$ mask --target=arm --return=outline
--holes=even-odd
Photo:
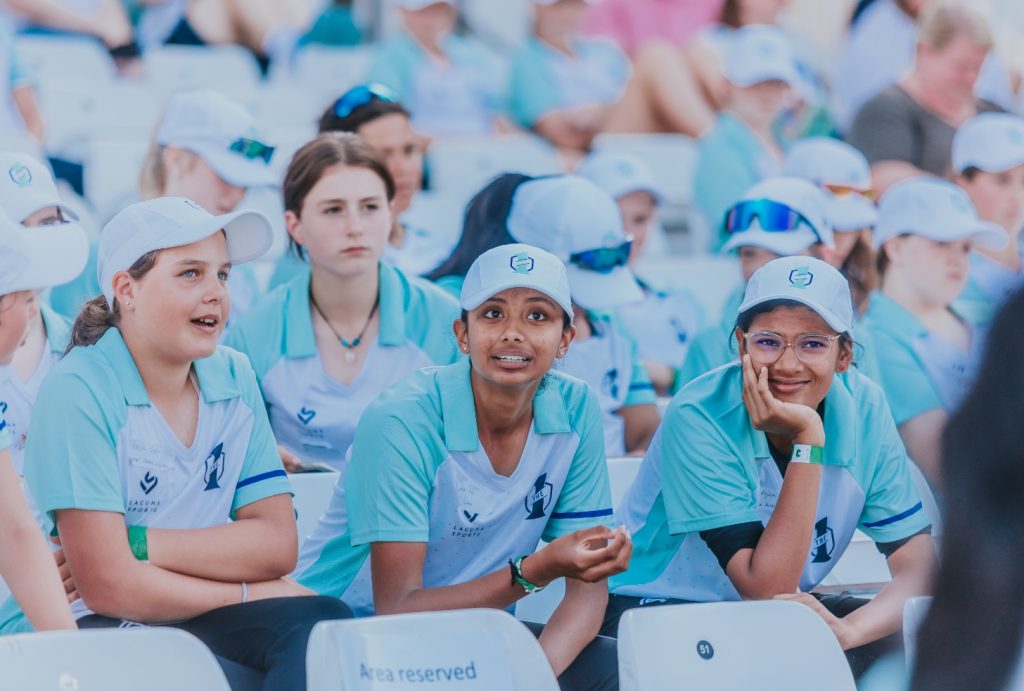
[[[872,185],[876,193],[880,195],[893,185],[904,180],[916,177],[927,176],[931,175],[906,161],[894,160],[881,160],[871,165]]]
[[[603,580],[593,583],[588,583],[574,579],[566,579],[565,584],[566,589],[564,598],[554,612],[541,633],[539,641],[556,675],[561,675],[597,634],[602,624],[608,598],[607,582]]]
[[[625,447],[628,455],[635,456],[643,455],[654,435],[660,423],[660,418],[656,404],[642,404],[622,407],[617,412],[624,420]]]
[[[43,120],[34,89],[26,84],[15,88],[11,93],[12,99],[16,109],[24,122],[27,130],[37,143],[43,144],[45,134]]]
[[[70,629],[76,628],[58,572],[39,528],[33,519],[20,488],[9,453],[5,450],[0,453],[0,553],[0,573],[35,630]]]
[[[192,618],[213,609],[241,602],[242,589],[239,583],[218,582],[172,572],[150,563],[137,561],[130,551],[123,516],[112,512],[70,509],[55,512],[63,549],[79,595],[90,609],[105,616],[144,622],[160,622]],[[280,580],[249,584],[249,600],[310,593],[288,580]]]
[[[235,522],[204,528],[180,530],[152,528],[146,531],[150,564],[165,570],[211,580],[232,582],[269,580],[284,577],[295,568],[298,547],[293,505],[290,495],[279,494],[254,502],[237,510]]]
[[[608,111],[608,106],[593,106],[570,110],[568,109],[554,111],[546,114],[534,123],[533,130],[557,147],[567,149],[588,150],[594,137],[598,133]]]
[[[110,48],[130,42],[132,38],[131,28],[123,12],[113,0],[104,0],[99,12],[91,16],[68,9],[60,0],[2,0],[4,4],[12,11],[33,23],[64,31],[94,35],[101,39]]]
[[[899,434],[906,448],[908,456],[916,463],[933,487],[939,487],[941,483],[941,437],[949,416],[944,409],[933,409],[916,416],[899,425]]]

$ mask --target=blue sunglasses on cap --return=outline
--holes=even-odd
[[[397,103],[397,96],[392,90],[382,84],[374,83],[369,83],[354,87],[338,98],[333,107],[334,115],[339,118],[346,118],[359,108],[366,105],[375,100],[390,103]]]
[[[568,262],[583,269],[599,273],[606,274],[619,267],[623,267],[627,265],[634,239],[630,236],[618,246],[597,248],[586,250],[570,255]]]
[[[269,164],[275,150],[275,147],[267,145],[255,139],[243,138],[239,138],[229,146],[229,150],[251,160],[262,159],[264,163]]]
[[[730,234],[747,231],[756,217],[762,231],[769,232],[787,232],[795,230],[800,223],[804,224],[812,231],[819,242],[823,241],[814,224],[798,211],[785,204],[767,199],[760,199],[739,202],[729,209],[724,218],[723,226],[726,232]]]

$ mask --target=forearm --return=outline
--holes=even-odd
[[[628,455],[643,455],[657,430],[660,420],[656,404],[641,404],[621,408],[618,413],[624,420],[624,444]]]
[[[881,160],[871,166],[872,184],[876,193],[880,195],[893,185],[903,180],[916,177],[927,176],[927,173],[908,162],[899,160]]]
[[[211,580],[233,582],[270,580],[286,576],[294,569],[297,559],[297,535],[293,525],[284,525],[269,519],[252,518],[207,528],[181,530],[167,529],[151,529],[147,531],[148,555],[150,563],[172,572]]]
[[[34,90],[30,85],[22,85],[12,90],[12,100],[25,125],[27,130],[40,145],[44,139],[44,125]]]
[[[0,573],[20,607],[36,631],[76,628],[53,557],[39,528],[32,519],[27,507],[23,505],[24,520],[6,521],[4,529],[0,534]]]
[[[540,637],[540,643],[556,675],[562,674],[581,652],[596,636],[602,623],[608,599],[607,582],[587,583],[573,579],[566,579],[566,595],[545,626]]]
[[[375,609],[377,615],[430,611],[437,611],[470,608],[492,608],[505,609],[523,597],[524,593],[523,587],[517,584],[513,585],[509,569],[503,568],[479,578],[461,584],[431,588],[420,588],[414,589],[397,598],[379,597],[376,584],[374,588]]]
[[[90,17],[66,8],[60,0],[5,0],[5,4],[15,13],[33,23],[67,31],[94,34],[98,29]]]

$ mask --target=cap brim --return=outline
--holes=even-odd
[[[754,300],[743,302],[738,309],[737,314],[741,314],[761,304],[776,300],[787,300],[799,303],[807,307],[824,319],[829,326],[838,333],[852,333],[853,326],[840,319],[833,311],[826,308],[818,302],[807,297],[793,292],[780,292],[761,296]]]
[[[37,290],[65,284],[75,279],[84,270],[89,254],[89,245],[88,238],[83,230],[75,225],[62,225],[20,230],[24,235],[23,249],[26,254],[23,270],[18,277],[5,286],[4,293],[24,290]]]
[[[256,259],[262,256],[269,250],[273,243],[273,228],[271,223],[262,213],[251,210],[242,210],[216,217],[219,224],[214,231],[222,227],[226,235],[229,258],[233,265],[239,265]]]
[[[982,221],[979,226],[971,235],[974,244],[983,248],[996,250],[1005,248],[1009,241],[1009,237],[1006,231],[999,225],[989,222]]]
[[[792,88],[798,88],[802,81],[796,71],[777,67],[772,65],[763,65],[756,69],[740,74],[733,72],[727,72],[727,78],[729,82],[738,87],[748,87],[768,81],[782,81]]]
[[[276,186],[280,182],[277,176],[270,166],[261,159],[249,159],[241,155],[220,147],[205,143],[192,146],[183,147],[197,154],[225,181],[232,185],[243,188]]]
[[[460,296],[460,307],[465,310],[470,311],[476,308],[495,295],[506,290],[517,288],[528,288],[546,295],[562,308],[571,319],[574,313],[571,301],[567,302],[562,298],[541,286],[535,281],[525,280],[530,276],[526,275],[515,274],[499,284],[493,284],[483,289],[468,295],[464,293]]]
[[[834,197],[831,201],[829,208],[829,220],[836,232],[858,230],[868,227],[872,227],[878,222],[878,212],[874,204],[868,199],[859,194],[844,198]]]
[[[762,230],[753,228],[732,234],[722,248],[721,252],[726,252],[746,246],[758,247],[772,252],[781,256],[789,256],[797,254],[820,242],[819,238],[812,232],[803,227],[792,231],[768,233]]]
[[[619,267],[608,273],[600,273],[584,269],[569,263],[566,268],[574,303],[588,309],[601,310],[610,309],[642,301],[644,296],[633,274],[628,268]]]

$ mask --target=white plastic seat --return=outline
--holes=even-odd
[[[688,291],[702,308],[707,318],[706,323],[709,325],[717,323],[724,304],[730,295],[742,281],[738,262],[734,257],[717,255],[694,255],[690,256],[675,256],[657,259],[643,259],[635,270],[637,274],[656,288],[668,290],[673,289]]]
[[[279,83],[285,81],[302,86],[306,91],[307,97],[315,100],[318,108],[326,108],[330,101],[338,97],[352,87],[360,83],[369,66],[373,50],[366,48],[344,48],[320,46],[306,46],[296,54],[292,62],[290,71],[286,74],[277,73],[272,75],[273,81]]]
[[[433,142],[428,152],[432,189],[440,194],[469,199],[493,178],[502,173],[513,172],[535,176],[559,173],[561,168],[557,153],[548,143],[536,136],[528,134],[507,134],[490,136],[450,138]]]
[[[196,46],[167,45],[147,51],[144,60],[145,80],[168,93],[177,91],[201,88],[213,88],[237,100],[245,101],[247,106],[254,97],[261,78],[259,67],[250,50],[238,45]]]
[[[618,509],[626,493],[634,481],[639,471],[642,461],[642,457],[618,457],[607,459],[612,503],[613,508]]]
[[[785,601],[750,601],[658,606],[627,610],[620,619],[618,645],[621,691],[677,691],[681,689],[719,690],[756,689],[763,691],[853,691],[855,687],[851,671],[837,640],[823,620],[805,605]]]
[[[312,532],[329,505],[333,494],[334,487],[340,474],[335,472],[292,473],[289,477],[294,493],[293,501],[297,517],[298,532],[300,543]]]
[[[347,691],[384,688],[406,689],[426,685],[436,688],[450,688],[486,691],[558,691],[559,687],[549,664],[536,638],[526,627],[502,610],[472,609],[374,617],[318,623],[311,633],[307,650],[307,691]]]
[[[148,141],[142,137],[131,138],[96,138],[88,142],[85,159],[84,176],[84,187],[85,195],[92,205],[99,220],[104,223],[129,204],[139,199],[139,176],[148,147]]]
[[[147,691],[231,691],[215,657],[206,646],[191,634],[173,628],[131,628],[37,633],[0,637],[0,685],[3,689],[73,691],[136,691],[143,688]]]
[[[108,52],[99,40],[90,37],[67,35],[30,35],[23,34],[17,36],[16,43],[18,53],[27,68],[42,85],[52,79],[71,79],[96,86],[116,77],[116,69],[114,63]]]

